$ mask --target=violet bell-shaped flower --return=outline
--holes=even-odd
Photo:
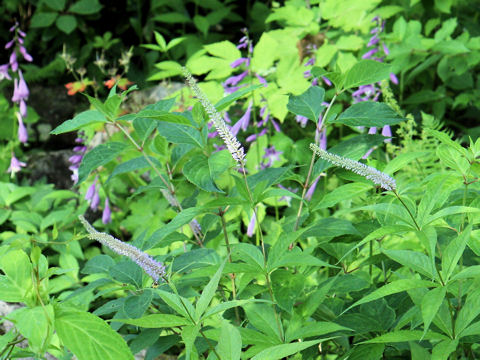
[[[18,122],[18,138],[21,143],[26,143],[28,140],[28,133],[23,121],[21,114],[18,112],[16,112],[16,114]]]
[[[14,177],[17,172],[21,171],[21,168],[26,166],[26,163],[18,160],[12,152],[12,155],[10,165],[8,169],[7,170],[11,175],[12,179]]]
[[[28,99],[29,95],[29,90],[27,85],[23,77],[22,71],[18,71],[19,76],[19,80],[15,79],[14,84],[14,93],[12,97],[12,102],[19,102],[22,100]]]
[[[2,64],[4,65],[0,65],[0,81],[4,79],[12,80],[11,79],[11,78],[8,71],[9,65],[10,64]]]
[[[105,198],[104,209],[102,215],[102,220],[103,224],[107,224],[111,222],[112,221],[111,216],[111,210],[109,205],[109,201],[108,197]]]

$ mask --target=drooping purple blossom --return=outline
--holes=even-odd
[[[256,225],[256,218],[255,213],[253,213],[249,222],[249,224],[247,228],[247,235],[248,237],[252,237],[255,231]]]
[[[265,148],[265,153],[262,158],[263,158],[261,164],[261,169],[264,169],[272,166],[275,161],[279,161],[280,159],[280,155],[284,152],[280,151],[277,151],[274,146],[273,144],[272,146]]]
[[[112,221],[111,216],[111,211],[108,197],[105,198],[104,209],[102,215],[102,220],[103,224],[107,224],[111,222]]]
[[[21,171],[21,168],[26,166],[26,163],[20,161],[16,158],[14,153],[12,153],[12,155],[10,165],[8,169],[7,170],[11,175],[12,179],[14,177],[17,172]]]
[[[75,140],[75,142],[80,145],[78,145],[73,148],[73,151],[76,153],[70,157],[69,161],[72,165],[68,167],[72,172],[71,178],[75,185],[78,181],[78,170],[81,162],[87,150],[87,148],[84,144],[84,140],[81,133]]]
[[[16,114],[18,122],[18,138],[21,143],[26,143],[28,140],[28,133],[26,128],[23,122],[21,114],[18,112],[16,112]]]
[[[4,65],[0,65],[0,81],[4,79],[12,80],[11,79],[11,78],[8,71],[9,65],[10,64],[2,64]]]

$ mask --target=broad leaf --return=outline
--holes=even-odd
[[[120,335],[116,332],[102,319],[90,313],[63,307],[59,305],[55,307],[55,329],[58,336],[64,345],[80,360],[102,359],[109,360],[133,360],[134,358],[126,343]]]
[[[103,114],[98,111],[94,110],[87,110],[77,115],[72,119],[64,122],[49,133],[56,135],[77,130],[85,126],[95,123],[103,123],[108,122],[106,118]]]
[[[394,125],[404,121],[404,118],[400,117],[391,107],[384,103],[366,101],[354,104],[335,118],[330,118],[328,122],[335,123],[339,123],[351,126],[382,127],[386,125]]]
[[[289,100],[287,106],[288,110],[294,114],[306,117],[316,123],[318,122],[320,115],[324,108],[322,104],[324,97],[325,91],[322,87],[312,86],[305,92],[299,96],[290,95]]]
[[[115,158],[119,155],[129,146],[124,143],[118,142],[109,142],[107,143],[98,145],[90,151],[85,155],[79,168],[79,177],[78,184],[82,183],[88,176],[91,172],[101,166],[106,164]]]
[[[375,83],[383,80],[389,78],[391,70],[390,66],[380,62],[372,60],[361,60],[352,67],[348,71],[345,76],[345,80],[343,85],[344,89],[347,89]]]
[[[159,134],[166,138],[170,142],[176,144],[186,144],[193,145],[203,150],[205,147],[205,141],[199,131],[191,126],[180,124],[162,123],[158,123],[157,128]]]
[[[217,350],[218,353],[222,359],[236,360],[240,360],[241,356],[242,339],[240,333],[236,327],[230,324],[226,321],[223,321],[220,331],[220,336],[218,341]]]

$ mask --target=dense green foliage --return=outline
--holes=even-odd
[[[414,1],[336,0],[270,2],[200,1],[126,1],[122,10],[96,0],[18,1],[1,4],[3,22],[17,12],[20,28],[29,30],[24,44],[35,61],[19,65],[28,83],[66,83],[70,94],[87,99],[89,105],[42,136],[52,141],[68,134],[77,134],[72,164],[74,185],[67,191],[30,178],[37,148],[26,146],[20,129],[23,97],[16,82],[12,107],[10,95],[0,98],[0,171],[0,301],[22,305],[2,318],[14,324],[0,334],[0,359],[45,358],[47,352],[59,359],[131,359],[143,349],[145,359],[155,359],[165,353],[179,359],[306,359],[474,359],[480,356],[480,187],[480,141],[478,135],[480,31],[470,3],[459,0]],[[133,107],[129,102],[143,86],[164,80],[173,93],[153,103]],[[30,135],[42,119],[29,104],[24,120]],[[100,24],[110,14],[118,14],[110,28]],[[94,50],[111,60],[108,66],[99,63]],[[186,78],[187,85],[175,88],[171,83]],[[2,77],[1,85],[7,94],[11,83]],[[28,163],[23,167],[11,161],[17,157]],[[109,92],[99,85],[110,78]]]

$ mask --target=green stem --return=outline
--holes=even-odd
[[[413,215],[408,207],[404,202],[396,191],[397,190],[392,190],[395,195],[405,208],[413,221],[418,231],[421,231],[421,229],[416,221],[415,217]]]
[[[311,175],[312,175],[314,163],[315,163],[315,153],[312,153],[312,157],[306,179],[304,184],[301,198],[294,228],[295,232],[298,228],[299,223],[303,207],[304,200],[308,187]],[[321,137],[321,133],[323,129],[326,125],[327,117],[329,113],[332,106],[336,99],[338,94],[335,94],[331,100],[324,115],[322,123],[318,130],[319,135],[317,143],[318,143]]]
[[[221,219],[222,224],[222,228],[227,249],[228,253],[228,259],[229,263],[232,263],[231,250],[227,231],[225,218],[224,216],[225,212],[221,209],[219,209],[219,215]],[[235,279],[236,275],[235,273],[231,273],[230,275],[232,287],[232,296],[235,301],[237,298]],[[236,317],[237,325],[241,323],[239,312],[237,307],[234,307],[235,317]]]

